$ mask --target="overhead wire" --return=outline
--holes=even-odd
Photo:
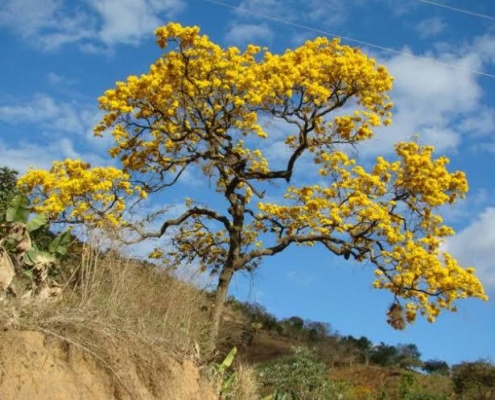
[[[317,33],[342,39],[346,41],[355,43],[388,52],[438,64],[452,69],[463,70],[473,74],[490,78],[495,80],[495,74],[493,74],[473,69],[459,65],[456,65],[422,56],[414,55],[414,54],[379,45],[369,42],[334,33],[321,29],[290,21],[283,18],[265,14],[260,12],[229,4],[216,0],[203,0],[203,1],[250,14],[290,26],[303,29]]]
[[[495,21],[495,16],[492,16],[475,12],[451,6],[444,4],[431,1],[427,0],[414,0],[422,3],[439,7],[451,10],[452,11],[458,12],[473,16],[480,18],[489,19],[487,20]]]

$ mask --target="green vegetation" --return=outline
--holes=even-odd
[[[422,370],[429,374],[437,374],[444,375],[448,376],[450,373],[450,369],[448,365],[445,361],[439,360],[428,360],[423,363],[422,367]]]
[[[7,167],[1,167],[0,170],[0,221],[3,221],[8,205],[12,198],[17,192],[16,188],[18,172],[14,170]]]
[[[237,348],[233,347],[231,351],[227,355],[222,362],[218,363],[213,362],[210,366],[210,371],[212,381],[217,383],[218,388],[217,390],[220,396],[225,399],[233,397],[231,396],[236,378],[236,373],[231,370],[231,368],[237,353]]]
[[[229,320],[236,319],[242,323],[226,322],[224,329],[230,332],[239,331],[236,337],[229,336],[228,345],[239,344],[241,356],[258,366],[258,381],[260,393],[270,400],[283,399],[292,400],[320,398],[325,399],[341,398],[345,399],[396,400],[442,400],[453,399],[466,400],[491,399],[495,392],[494,365],[488,362],[462,363],[451,367],[443,360],[422,360],[420,351],[414,343],[392,345],[381,342],[375,345],[367,338],[339,334],[328,323],[305,320],[297,316],[279,320],[258,303],[241,303],[231,297],[227,305],[236,317],[229,314]],[[252,329],[253,323],[261,326],[256,330]],[[249,341],[242,340],[247,336],[246,332],[250,332]]]
[[[28,197],[10,191],[12,195],[7,204],[5,213],[0,222],[0,269],[1,273],[0,282],[0,287],[15,294],[16,289],[12,283],[16,274],[23,279],[21,288],[25,298],[29,292],[29,297],[38,296],[46,297],[58,292],[57,288],[53,288],[49,281],[57,277],[57,271],[60,266],[60,258],[67,255],[68,247],[73,239],[70,232],[66,231],[58,234],[45,235],[48,229],[48,218],[44,215],[35,215],[30,219],[31,208]]]
[[[290,356],[274,361],[263,366],[259,370],[259,381],[262,392],[271,392],[274,394],[267,398],[280,399],[284,398],[296,400],[335,400],[348,397],[348,393],[349,389],[348,385],[331,381],[327,375],[328,368],[325,363],[317,360],[315,352],[303,347],[296,347]]]
[[[495,365],[487,361],[478,361],[474,362],[464,362],[452,367],[452,379],[454,387],[454,392],[462,399],[485,400],[490,400],[495,399]]]
[[[54,161],[50,170],[31,169],[23,176],[8,168],[0,168],[0,319],[4,326],[36,329],[84,349],[113,373],[130,398],[137,397],[126,385],[117,349],[131,354],[147,387],[157,398],[164,384],[153,372],[166,369],[162,356],[167,352],[208,365],[209,378],[220,398],[245,400],[265,396],[277,400],[350,399],[440,399],[450,396],[474,400],[493,398],[494,366],[487,362],[462,363],[451,368],[441,360],[422,361],[416,344],[373,344],[369,338],[339,335],[329,324],[296,316],[279,320],[260,305],[227,301],[230,285],[236,275],[257,270],[264,260],[296,246],[308,249],[316,245],[336,257],[371,266],[375,275],[369,286],[391,293],[387,322],[395,329],[404,329],[421,316],[432,322],[444,311],[457,311],[457,303],[467,298],[488,299],[473,267],[463,266],[446,250],[445,242],[455,231],[442,220],[443,209],[464,198],[469,188],[465,172],[449,170],[449,158],[434,153],[434,147],[413,141],[396,143],[394,150],[366,163],[350,150],[373,139],[375,127],[391,125],[393,104],[389,96],[393,80],[388,70],[360,50],[320,36],[278,55],[250,43],[245,49],[219,46],[197,28],[171,22],[155,31],[161,54],[146,73],[124,77],[98,99],[102,115],[94,131],[96,137],[110,136],[108,167],[92,166],[81,159]],[[184,193],[178,187],[192,171],[208,182],[200,193]],[[119,250],[123,244],[150,244],[145,260],[130,260]],[[208,291],[183,276],[188,265],[213,277]],[[274,125],[283,124],[283,137],[273,135],[264,122],[267,116]],[[171,216],[166,202],[173,198],[182,206],[180,215]],[[68,225],[80,228],[79,240],[68,232],[54,234]],[[276,163],[269,149],[280,144]]]

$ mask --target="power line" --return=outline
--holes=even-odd
[[[473,74],[495,79],[495,74],[492,74],[457,65],[452,65],[452,64],[425,57],[416,55],[409,53],[378,45],[368,42],[332,33],[318,28],[314,28],[309,26],[289,21],[282,18],[268,15],[240,7],[228,4],[215,0],[204,0],[202,1],[218,5],[235,10],[240,11],[280,23],[302,29],[329,36],[340,38],[347,41],[374,48],[396,54],[418,59],[424,61],[432,62],[452,69],[463,70]]]
[[[487,19],[493,21],[495,21],[495,17],[484,14],[478,13],[463,9],[446,5],[445,4],[437,3],[432,1],[424,0],[414,0],[425,4],[426,4],[444,8],[449,10],[454,11],[481,18]]]

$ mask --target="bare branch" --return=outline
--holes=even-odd
[[[172,226],[176,226],[180,225],[187,220],[192,217],[202,216],[206,216],[212,219],[214,219],[222,223],[229,232],[232,228],[231,224],[228,218],[212,210],[204,208],[195,207],[188,210],[181,215],[177,218],[166,221],[162,226],[160,230],[160,236],[163,236],[168,228]]]
[[[248,263],[254,259],[265,256],[272,256],[282,251],[293,243],[298,243],[317,242],[321,243],[336,255],[344,255],[344,247],[348,244],[343,239],[333,238],[327,235],[317,234],[296,235],[288,235],[281,238],[276,245],[262,249],[253,250],[245,255],[243,258],[244,263]],[[340,248],[335,245],[341,245],[341,248]]]

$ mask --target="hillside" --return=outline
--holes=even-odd
[[[200,377],[198,368],[191,361],[185,360],[180,362],[170,357],[162,358],[160,368],[149,366],[149,359],[139,359],[145,354],[134,354],[122,344],[119,346],[112,343],[107,344],[114,346],[116,360],[111,367],[96,354],[83,348],[75,342],[32,331],[10,331],[0,333],[0,391],[2,399],[30,400],[39,399],[61,400],[92,399],[104,400],[117,399],[166,399],[189,400],[213,400],[217,398],[212,388]]]
[[[329,343],[324,341],[312,341],[302,335],[298,338],[286,332],[285,334],[275,329],[269,330],[259,326],[257,330],[252,328],[251,316],[240,310],[233,299],[226,312],[222,327],[222,349],[225,353],[233,346],[237,346],[239,350],[239,357],[247,363],[260,366],[274,364],[290,357],[294,348],[303,346],[315,348],[317,357],[327,365],[327,376],[331,381],[340,383],[352,388],[352,394],[347,393],[348,399],[402,399],[401,392],[409,389],[422,394],[421,399],[437,400],[452,398],[453,392],[452,381],[450,377],[439,374],[430,375],[418,372],[419,368],[405,368],[398,365],[385,366],[369,363],[360,362],[358,357],[348,357],[353,350],[346,339],[337,335],[328,334]],[[270,319],[268,312],[259,319]],[[253,306],[258,310],[263,307],[257,305]]]

